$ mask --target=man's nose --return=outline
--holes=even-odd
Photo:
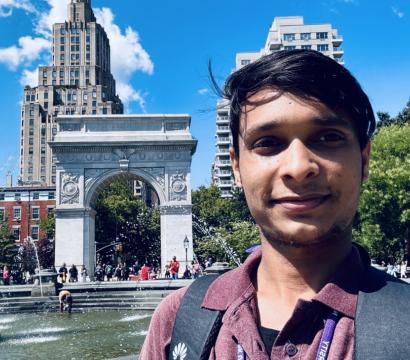
[[[307,179],[315,176],[319,174],[319,166],[315,155],[300,139],[294,139],[282,154],[279,172],[281,177],[287,180],[293,180],[297,182],[301,182]]]

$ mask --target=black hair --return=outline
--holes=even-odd
[[[226,80],[222,95],[225,99],[229,100],[230,112],[230,125],[235,153],[239,155],[238,140],[240,128],[240,118],[243,107],[250,96],[263,89],[270,88],[289,93],[313,103],[320,102],[336,113],[340,113],[352,122],[362,149],[366,146],[376,127],[376,122],[373,110],[368,97],[352,74],[343,66],[336,61],[318,51],[297,49],[293,50],[279,51],[266,55],[234,72]],[[210,72],[211,80],[215,85],[215,80]]]

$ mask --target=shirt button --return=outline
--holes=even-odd
[[[292,357],[296,355],[298,351],[297,347],[293,344],[291,343],[287,343],[285,346],[285,350],[286,354],[290,357]]]

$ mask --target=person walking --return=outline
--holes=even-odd
[[[178,279],[178,274],[180,265],[178,260],[177,262],[176,256],[173,256],[173,257],[169,265],[171,275],[172,279]]]
[[[10,273],[9,269],[7,265],[5,265],[3,269],[2,280],[3,278],[3,285],[10,285]]]
[[[403,278],[407,278],[406,271],[407,273],[407,259],[405,262],[404,259],[401,263],[400,268],[400,277]]]

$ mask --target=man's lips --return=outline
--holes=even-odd
[[[328,194],[308,194],[310,195],[282,197],[274,199],[273,202],[274,204],[278,204],[287,210],[292,211],[298,212],[311,210],[317,207],[327,200],[331,196]]]

